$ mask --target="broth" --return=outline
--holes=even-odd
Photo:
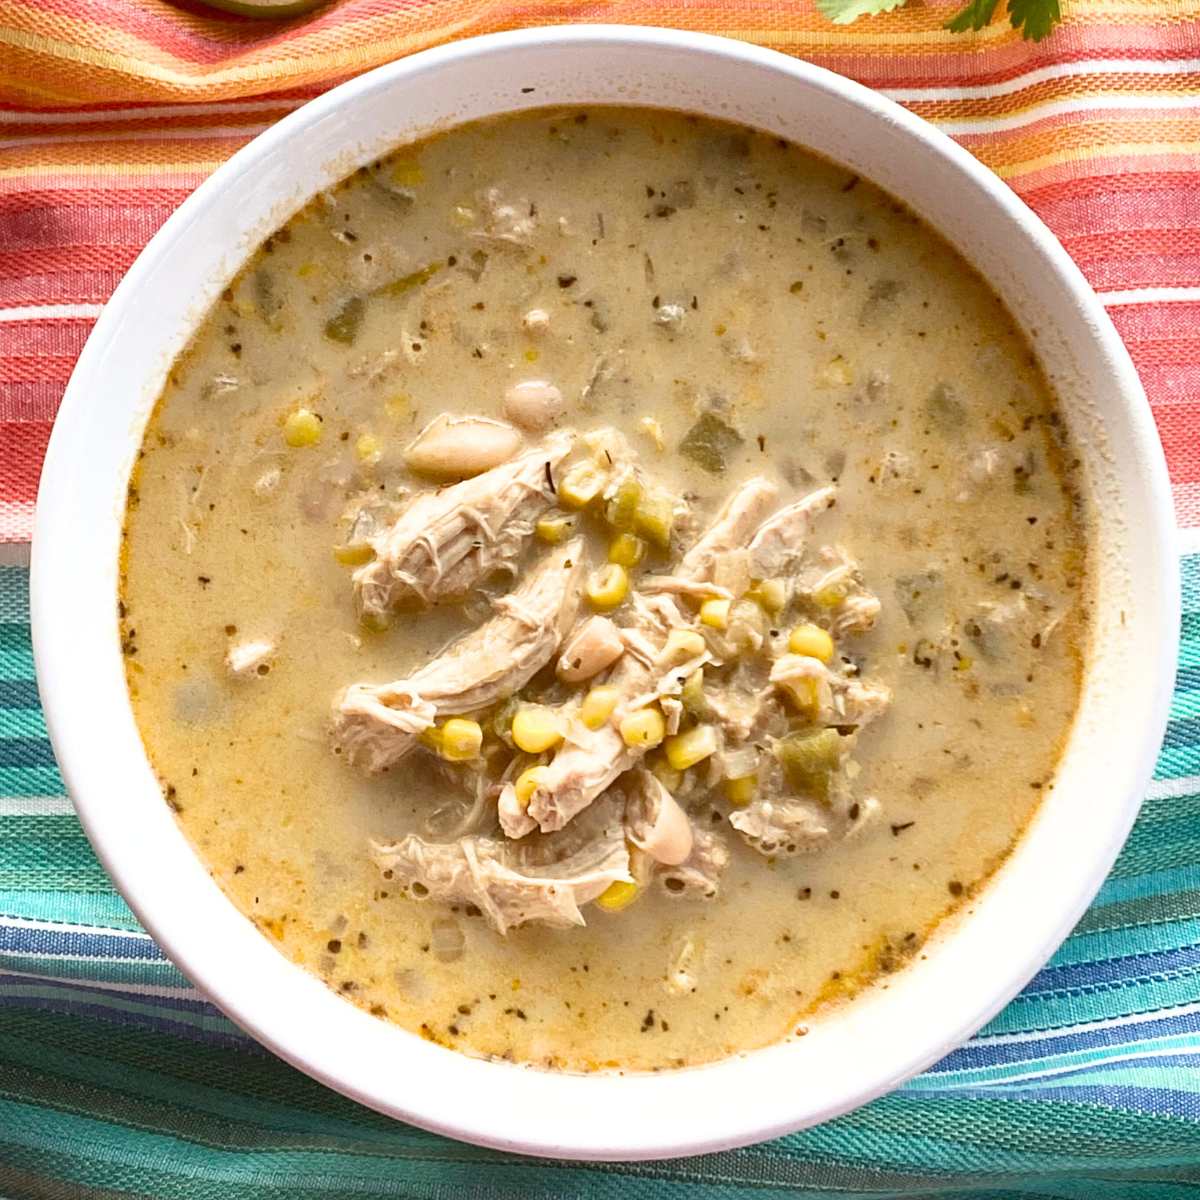
[[[128,509],[121,615],[131,697],[147,750],[184,831],[223,890],[281,951],[371,1012],[459,1050],[567,1069],[655,1069],[703,1062],[800,1034],[821,1008],[898,969],[1003,860],[1049,787],[1077,702],[1087,630],[1086,509],[1062,418],[1030,350],[996,296],[940,237],[869,182],[770,136],[676,113],[596,108],[532,112],[456,128],[395,152],[319,196],[263,244],[217,303],[174,368],[147,431]],[[470,900],[420,899],[370,843],[439,839],[471,806],[454,788],[471,768],[445,764],[444,719],[379,774],[330,734],[330,708],[352,683],[403,680],[491,616],[485,598],[399,605],[365,624],[354,592],[386,525],[418,494],[442,494],[405,449],[442,412],[526,420],[520,454],[572,430],[572,455],[550,474],[542,521],[562,510],[598,571],[614,533],[612,507],[570,509],[562,484],[573,462],[625,446],[645,487],[677,504],[671,541],[627,569],[631,593],[677,568],[680,556],[739,485],[760,477],[782,506],[834,485],[837,503],[811,517],[807,556],[782,613],[753,579],[764,665],[797,623],[835,630],[836,689],[863,679],[892,700],[876,721],[843,727],[833,833],[805,854],[757,850],[729,820],[746,802],[714,777],[720,753],[676,779],[660,748],[647,757],[695,823],[729,850],[717,896],[697,899],[642,880],[633,903],[583,903],[584,927],[520,923],[502,935]],[[823,613],[815,572],[845,569],[854,591],[880,604],[871,628],[840,625],[845,586]],[[780,722],[812,720],[778,684],[768,733],[756,726],[760,789],[777,769]],[[604,674],[571,688],[553,677],[558,653],[520,692],[552,709],[577,702]],[[555,547],[550,528],[520,542],[514,587]],[[501,702],[472,713],[498,771],[512,745],[494,736]],[[710,643],[730,630],[704,622],[690,593],[671,600]],[[495,787],[475,823],[495,839]],[[628,598],[607,613],[619,627],[631,621]],[[483,580],[492,601],[508,584]],[[452,459],[473,453],[465,434]]]

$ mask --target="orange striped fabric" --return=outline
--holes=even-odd
[[[1001,19],[977,34],[952,34],[943,27],[958,3],[931,0],[846,26],[833,26],[809,1],[565,0],[339,0],[303,18],[265,22],[214,13],[191,0],[0,0],[0,541],[28,538],[41,455],[70,369],[101,306],[145,242],[186,194],[241,145],[299,104],[345,78],[396,57],[455,38],[536,24],[603,21],[688,27],[756,42],[842,72],[895,98],[950,133],[1007,181],[1052,227],[1105,300],[1144,380],[1166,445],[1181,522],[1200,546],[1200,0],[1064,0],[1064,23],[1040,45],[1026,42]]]

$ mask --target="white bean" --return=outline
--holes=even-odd
[[[510,386],[505,395],[503,405],[504,415],[524,430],[541,431],[551,425],[564,411],[563,397],[559,388],[544,380],[525,380]]]
[[[480,474],[510,459],[521,443],[521,434],[508,423],[476,415],[458,416],[444,412],[431,421],[404,451],[405,461],[412,471],[442,479],[461,479]]]

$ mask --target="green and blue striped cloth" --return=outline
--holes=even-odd
[[[765,1193],[802,1197],[1057,1197],[1090,1200],[1200,1196],[1200,554],[1182,560],[1184,608],[1180,673],[1166,741],[1139,821],[1099,898],[1052,961],[978,1037],[897,1092],[824,1126],[750,1148],[689,1160],[629,1165],[547,1164],[451,1142],[372,1113],[324,1088],[262,1050],[209,1005],[142,931],[95,858],[63,791],[39,708],[29,641],[26,570],[0,566],[0,1196],[3,1200],[144,1197],[202,1200],[383,1196],[486,1200],[523,1197],[732,1200]]]

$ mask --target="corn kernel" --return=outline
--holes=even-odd
[[[447,720],[442,728],[441,747],[440,752],[443,758],[452,762],[470,761],[478,757],[482,744],[482,728],[475,720],[455,717]]]
[[[674,629],[669,633],[658,660],[665,663],[676,663],[691,659],[704,652],[707,644],[702,636],[693,630]]]
[[[723,786],[727,800],[733,805],[742,806],[749,803],[756,791],[758,780],[757,774],[751,774],[743,777],[726,779]]]
[[[511,733],[516,746],[527,753],[538,754],[558,746],[563,741],[559,718],[551,709],[538,705],[526,705],[519,708],[513,718]]]
[[[548,769],[544,766],[534,766],[523,771],[517,778],[514,785],[515,795],[519,806],[523,809],[527,808],[536,790],[548,775]]]
[[[366,464],[373,464],[379,461],[382,454],[382,444],[377,437],[369,433],[364,433],[356,439],[355,449],[356,455],[360,461]]]
[[[541,540],[549,544],[559,544],[571,533],[574,527],[574,522],[571,518],[563,516],[549,516],[539,519],[535,526],[535,534]]]
[[[650,749],[659,745],[665,736],[665,720],[660,712],[653,708],[644,708],[626,715],[622,720],[619,727],[621,736],[628,747],[640,749]]]
[[[600,685],[589,690],[580,705],[580,718],[588,730],[598,730],[610,719],[620,697],[619,689],[610,685]]]
[[[375,634],[381,634],[386,633],[392,628],[393,618],[391,614],[385,613],[363,613],[359,619],[359,625],[364,633]]]
[[[647,549],[646,544],[642,539],[629,532],[624,532],[617,535],[610,544],[608,552],[608,559],[610,563],[615,563],[627,568],[633,567],[639,564],[643,559]]]
[[[616,563],[610,563],[589,575],[586,586],[586,595],[591,604],[598,609],[605,610],[615,608],[625,599],[629,586],[628,575],[624,567]]]
[[[823,586],[813,594],[813,600],[820,606],[826,608],[836,608],[847,598],[848,590],[844,580],[839,580]]]
[[[761,581],[747,593],[748,597],[759,603],[764,610],[771,614],[777,613],[783,609],[787,602],[787,587],[784,581],[780,579],[766,579]]]
[[[572,467],[564,476],[558,486],[558,497],[560,502],[569,508],[582,509],[593,503],[600,495],[605,483],[605,475],[597,465],[589,462],[583,462]]]
[[[440,754],[443,744],[443,733],[441,727],[434,725],[428,727],[419,734],[419,740],[430,749]]]
[[[398,421],[409,418],[412,408],[412,398],[408,393],[400,391],[396,393],[386,400],[384,406],[387,415],[392,419]]]
[[[334,547],[333,552],[336,561],[344,565],[353,566],[361,565],[371,560],[375,553],[371,546],[364,544],[356,544],[352,545],[339,545]]]
[[[665,447],[665,435],[661,424],[656,418],[645,416],[639,422],[639,427],[653,442],[657,450],[661,452]]]
[[[608,912],[618,912],[629,906],[637,897],[640,890],[637,884],[631,881],[625,881],[617,880],[610,884],[602,894],[594,901],[598,906]]]
[[[711,598],[702,602],[700,609],[700,622],[709,627],[722,631],[727,628],[731,604],[729,599]]]
[[[321,439],[322,425],[321,419],[317,414],[306,408],[300,408],[288,414],[283,425],[283,436],[288,447],[301,448],[315,445]]]
[[[718,738],[715,728],[709,725],[699,725],[666,739],[664,749],[669,766],[679,771],[683,771],[703,761],[717,751],[718,745]]]
[[[789,635],[788,646],[790,652],[814,658],[826,664],[830,662],[834,653],[834,643],[829,633],[817,625],[809,623],[796,626]]]

